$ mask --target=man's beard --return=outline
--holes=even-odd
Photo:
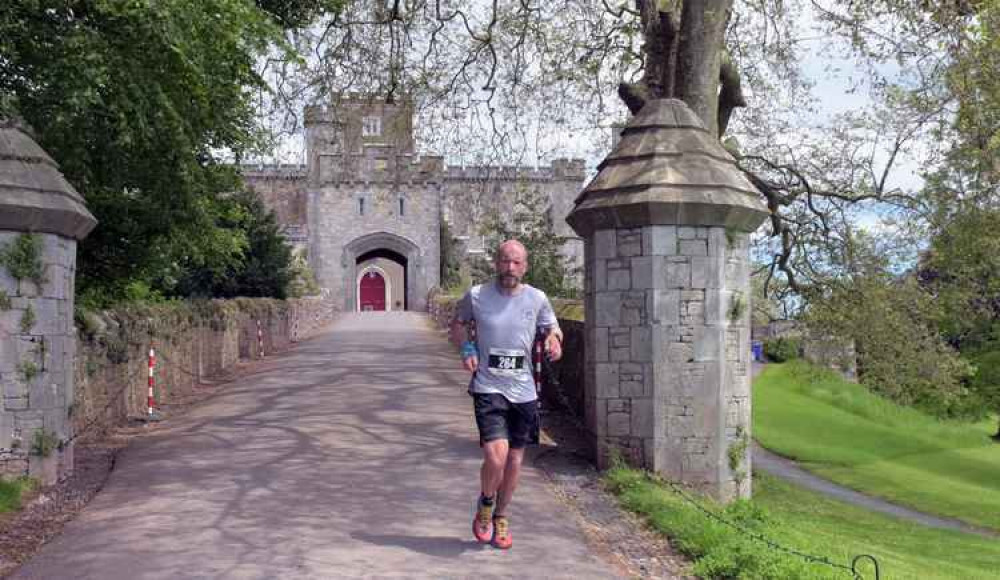
[[[520,278],[516,276],[508,274],[502,274],[498,275],[497,279],[501,287],[512,289],[517,287],[520,282]]]

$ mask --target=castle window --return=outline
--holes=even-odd
[[[398,201],[399,201],[399,215],[404,217],[405,213],[405,199],[404,197],[400,197]]]
[[[381,119],[377,116],[364,116],[362,122],[362,135],[365,137],[376,137],[381,135]]]
[[[362,196],[362,198],[358,198],[358,209],[359,215],[363,216],[364,215],[365,205],[365,200]]]

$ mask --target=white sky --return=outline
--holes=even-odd
[[[814,30],[811,18],[808,14],[803,18],[801,36],[812,38],[802,45],[802,69],[806,77],[814,83],[813,94],[817,98],[819,115],[814,121],[820,123],[831,121],[836,114],[865,109],[871,105],[866,86],[852,87],[852,81],[864,77],[863,72],[852,61],[833,55],[837,51],[827,50],[826,42],[828,37]],[[571,133],[567,132],[542,134],[529,149],[525,165],[545,164],[553,158],[562,157],[585,158],[592,170],[610,147],[610,135],[608,130],[591,129],[587,131]],[[909,190],[919,188],[922,182],[918,174],[921,164],[919,159],[903,157],[897,161],[896,169],[890,174],[890,184]],[[284,137],[276,152],[261,161],[269,163],[305,163],[305,156],[302,134]],[[444,154],[449,164],[475,163],[471,156],[463,159],[466,149],[458,147],[458,152],[419,150],[423,154]],[[863,219],[874,223],[878,218],[871,216]],[[618,99],[611,94],[610,99]],[[735,115],[742,114],[737,110]]]

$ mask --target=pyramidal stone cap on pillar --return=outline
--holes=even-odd
[[[82,197],[64,178],[55,162],[45,152],[14,120],[0,117],[0,230],[24,231],[55,234],[80,240],[87,236],[98,222],[88,210]]]
[[[766,219],[769,213],[758,191],[737,166],[735,160],[706,128],[698,116],[682,101],[674,99],[656,99],[646,104],[624,129],[619,143],[598,168],[598,174],[583,190],[567,220],[578,235],[587,236],[600,229],[641,227],[647,225],[721,226],[751,233]]]

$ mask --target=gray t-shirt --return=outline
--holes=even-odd
[[[470,391],[476,393],[500,393],[512,403],[525,403],[537,399],[531,366],[531,350],[537,327],[554,328],[559,324],[545,292],[525,284],[517,294],[510,296],[502,294],[493,282],[472,287],[458,303],[455,318],[463,322],[475,320],[479,365],[470,385]]]

